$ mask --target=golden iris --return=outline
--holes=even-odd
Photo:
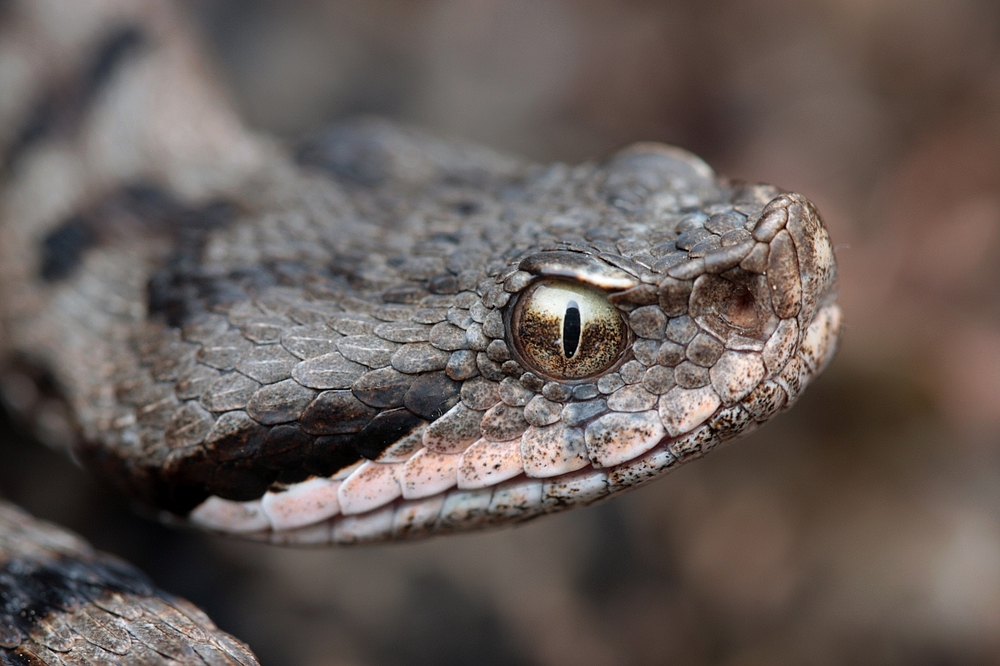
[[[600,290],[569,281],[551,280],[537,283],[526,290],[517,301],[511,323],[514,346],[527,364],[542,374],[555,379],[574,380],[594,376],[611,368],[620,358],[628,340],[628,329],[619,311],[609,303]]]

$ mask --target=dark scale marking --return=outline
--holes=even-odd
[[[52,615],[72,611],[95,600],[117,593],[130,596],[149,597],[157,596],[158,592],[142,573],[125,563],[106,555],[96,554],[90,558],[72,559],[60,556],[40,561],[16,557],[0,564],[0,625],[17,628],[25,636],[29,635],[37,624]]]
[[[170,217],[172,221],[172,250],[164,266],[153,274],[147,285],[148,314],[153,318],[162,318],[169,326],[181,328],[196,315],[222,305],[232,304],[248,297],[244,289],[274,284],[274,278],[261,269],[221,277],[207,274],[202,266],[202,254],[210,233],[226,226],[236,217],[236,209],[228,202],[216,202],[201,208],[187,208],[176,204]]]
[[[386,367],[369,372],[358,379],[351,388],[353,395],[369,406],[377,408],[392,408],[402,406],[405,396],[414,380],[414,376],[404,374],[390,367]]]
[[[211,495],[244,501],[259,498],[277,479],[281,470],[302,468],[302,459],[308,454],[312,438],[293,426],[262,427],[256,424],[248,424],[242,429],[213,443],[212,449],[198,451],[161,471],[154,468],[144,470],[155,484],[153,499],[169,510],[185,513]]]
[[[92,221],[82,215],[73,215],[43,238],[41,245],[40,275],[45,282],[55,282],[69,277],[80,264],[86,251],[97,243],[97,239]]]
[[[292,425],[280,425],[271,428],[263,440],[261,447],[256,453],[261,465],[278,472],[297,467],[301,467],[303,453],[310,449],[314,438],[296,426]]]
[[[212,231],[225,226],[236,217],[236,209],[223,202],[208,208],[192,210],[177,220],[179,226],[171,254],[165,265],[154,273],[147,284],[147,303],[150,316],[176,328],[182,328],[201,314],[209,312],[225,312],[234,304],[247,300],[268,287],[283,286],[306,287],[314,293],[342,293],[350,279],[337,274],[345,271],[331,269],[318,269],[290,262],[267,262],[257,266],[240,268],[223,275],[219,275],[204,267],[202,261],[202,253]]]
[[[459,288],[459,282],[457,276],[446,274],[433,277],[428,282],[428,289],[431,294],[454,294],[458,292]]]
[[[167,192],[151,184],[137,183],[115,190],[86,209],[70,217],[53,229],[40,243],[40,278],[50,283],[70,278],[81,265],[88,250],[95,247],[113,246],[137,237],[166,238],[173,250],[167,261],[167,268],[187,272],[197,271],[197,260],[208,232],[224,225],[234,217],[233,208],[225,203],[215,203],[196,209],[186,207]],[[173,320],[169,313],[182,308],[176,304],[177,295],[166,288],[173,284],[168,279],[161,289],[162,272],[154,275],[150,283],[150,309],[155,315],[166,311],[168,321]]]
[[[481,209],[481,205],[477,202],[473,201],[464,201],[455,205],[454,209],[457,214],[464,217],[472,215],[476,213]]]
[[[32,107],[30,114],[23,122],[14,139],[2,155],[3,170],[8,173],[15,168],[18,161],[32,146],[54,135],[72,136],[78,131],[94,100],[129,56],[137,53],[147,40],[145,33],[137,26],[122,26],[106,37],[86,65],[80,69],[70,81],[60,81],[41,96]]]
[[[320,393],[301,414],[300,423],[303,430],[317,436],[358,433],[370,423],[378,411],[356,398],[350,390],[331,390]]]
[[[433,372],[413,378],[407,377],[398,399],[407,406],[379,412],[358,399],[351,390],[325,390],[306,409],[299,424],[281,424],[268,428],[248,419],[240,426],[182,457],[176,457],[161,467],[158,463],[142,463],[95,443],[85,443],[77,449],[80,460],[95,474],[105,479],[123,493],[141,502],[184,516],[211,495],[238,501],[258,499],[269,489],[305,480],[311,475],[329,476],[362,458],[376,459],[386,448],[457,404],[460,385],[442,372]]]
[[[145,43],[146,39],[145,33],[138,26],[124,26],[113,33],[104,41],[87,71],[85,79],[85,90],[92,96],[111,79],[116,70],[129,54]]]
[[[305,461],[305,469],[314,475],[328,477],[359,460],[361,457],[354,445],[354,437],[350,435],[320,436],[314,440],[311,456]]]
[[[431,372],[418,375],[407,391],[404,397],[404,404],[407,409],[417,415],[429,421],[437,419],[459,402],[461,383],[451,379],[443,372]]]
[[[367,459],[375,459],[390,445],[426,423],[423,419],[406,409],[396,409],[382,412],[371,421],[356,437],[354,444],[358,452]]]
[[[355,426],[360,432],[316,436],[295,425],[285,424],[267,428],[251,422],[185,457],[175,459],[163,466],[139,464],[99,445],[85,444],[77,449],[81,462],[96,475],[103,478],[121,492],[141,502],[167,510],[179,515],[185,515],[211,495],[238,501],[258,499],[270,488],[302,481],[313,475],[327,477],[362,458],[375,458],[390,445],[427,422],[404,407],[382,412],[361,428],[360,423]],[[330,391],[326,394],[344,393],[350,396],[350,391]]]
[[[98,552],[72,535],[35,520],[6,503],[0,501],[0,522],[6,529],[0,531],[0,666],[40,666],[44,664],[195,663],[257,664],[256,660],[246,648],[220,631],[203,615],[192,611],[192,606],[155,588],[144,574],[116,557]]]

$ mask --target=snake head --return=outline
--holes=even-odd
[[[518,522],[556,511],[597,502],[634,487],[751,430],[791,404],[832,358],[840,328],[840,311],[834,300],[836,269],[829,237],[814,207],[805,198],[766,186],[738,185],[719,180],[703,161],[677,148],[640,143],[579,174],[560,166],[530,169],[520,181],[504,183],[507,201],[495,207],[481,200],[475,205],[511,225],[507,233],[493,231],[488,219],[474,237],[497,235],[506,248],[425,280],[449,308],[444,320],[418,326],[408,317],[413,342],[395,346],[381,367],[368,371],[321,410],[322,392],[299,421],[322,433],[357,398],[369,405],[392,402],[393,389],[406,395],[372,419],[352,441],[363,457],[329,476],[269,489],[262,499],[243,503],[212,497],[193,511],[192,519],[214,529],[249,526],[278,541],[364,541],[438,533]],[[385,322],[371,328],[383,340],[403,341],[405,325]],[[318,371],[339,364],[352,336],[345,336],[334,358],[303,362]],[[321,506],[317,519],[300,526],[302,506]],[[391,416],[391,427],[373,430],[371,424]],[[299,382],[310,380],[300,365]]]
[[[542,495],[559,506],[596,500],[651,480],[683,461],[703,455],[721,443],[748,433],[779,411],[792,405],[807,384],[830,362],[837,345],[841,316],[835,297],[836,268],[830,240],[814,206],[799,194],[776,193],[770,186],[738,186],[727,191],[722,202],[672,219],[674,237],[656,245],[644,241],[642,228],[629,230],[629,241],[601,251],[546,250],[524,258],[517,267],[534,279],[513,272],[503,280],[506,290],[528,285],[509,310],[507,338],[516,358],[567,391],[551,390],[562,410],[543,394],[532,398],[523,411],[530,424],[519,441],[520,463],[528,477],[551,478]],[[705,178],[711,171],[699,159],[675,148],[645,144],[625,151],[610,163],[613,200],[634,183],[614,168],[647,180],[657,166],[671,196],[690,191],[703,198],[717,181]],[[564,372],[568,348],[583,356],[588,326],[578,324],[583,297],[607,304],[609,313],[590,305],[593,324],[591,353],[600,368],[583,378]],[[548,324],[525,327],[521,309],[546,313]],[[467,474],[487,477],[494,472],[485,458]],[[655,191],[629,210],[644,225],[647,218],[635,210],[656,197]],[[538,345],[550,349],[547,355],[534,350]]]
[[[282,543],[325,543],[400,539],[514,523],[611,498],[749,431],[792,403],[832,358],[840,328],[832,245],[814,207],[800,195],[722,180],[694,155],[660,144],[637,144],[598,164],[532,166],[477,148],[459,148],[389,124],[369,122],[337,130],[301,152],[298,170],[235,194],[234,215],[220,222],[206,210],[177,205],[181,242],[147,274],[127,279],[149,287],[147,315],[134,320],[129,334],[88,344],[119,382],[110,403],[103,388],[91,389],[102,401],[78,457],[134,496],[204,528]]]

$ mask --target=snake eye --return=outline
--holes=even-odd
[[[598,374],[612,367],[620,358],[628,340],[628,331],[624,321],[616,308],[609,303],[601,291],[575,283],[563,281],[544,281],[531,287],[523,293],[516,303],[510,327],[515,347],[520,355],[532,368],[549,377],[566,380],[581,379]]]

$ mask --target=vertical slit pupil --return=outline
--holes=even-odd
[[[572,358],[578,350],[581,333],[581,317],[578,304],[574,301],[570,300],[567,304],[566,310],[563,322],[563,344],[566,358]]]

